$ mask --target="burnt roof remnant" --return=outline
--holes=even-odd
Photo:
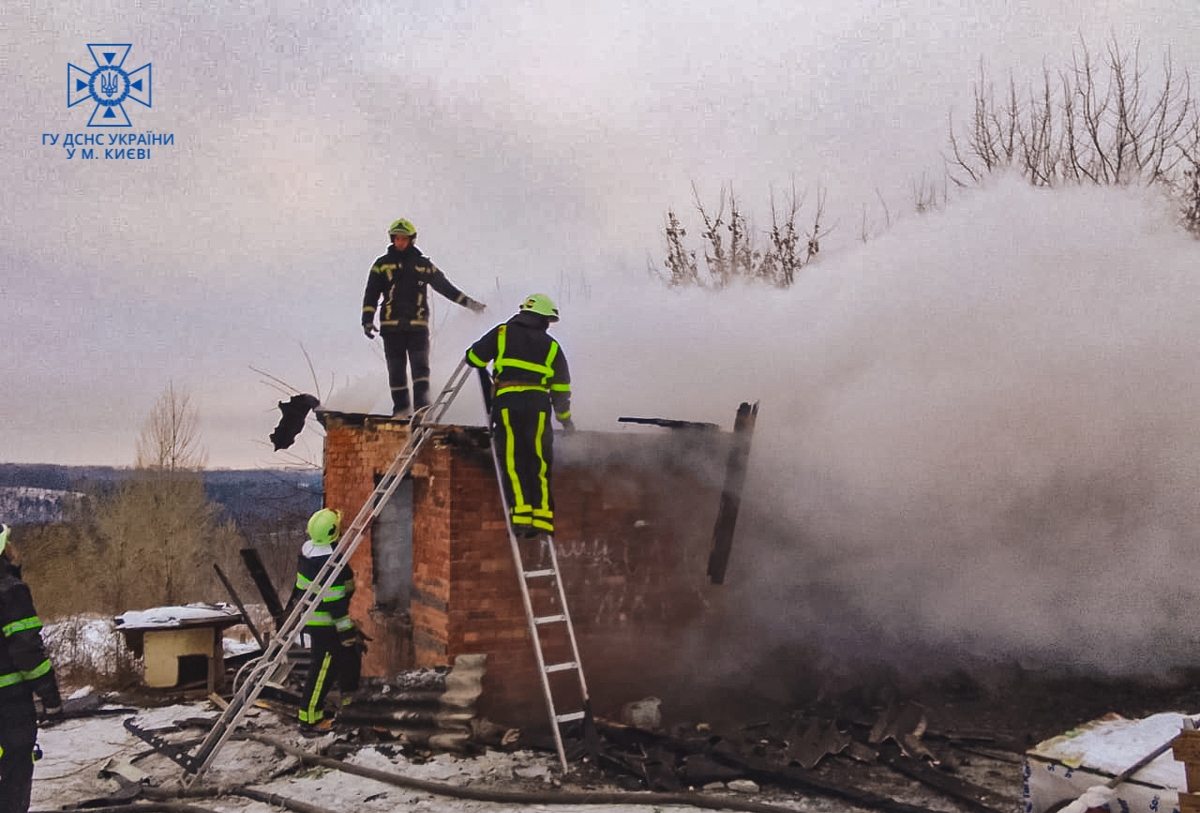
[[[707,574],[712,584],[723,585],[745,480],[749,452],[758,410],[758,401],[753,404],[743,402],[739,407],[735,420],[734,437],[727,464],[725,483],[722,492],[718,516],[714,527],[713,546],[708,565]]]
[[[651,425],[674,429],[697,429],[710,431],[719,429],[719,425],[714,423],[679,420],[675,419],[630,417],[623,416],[618,418],[618,422]]]

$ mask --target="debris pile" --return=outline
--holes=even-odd
[[[879,784],[876,774],[882,769],[915,781],[925,790],[981,813],[1015,810],[1020,799],[967,779],[962,768],[976,760],[1015,774],[1021,757],[985,737],[928,732],[925,710],[916,703],[901,702],[889,705],[871,722],[800,714],[719,733],[706,724],[675,728],[671,733],[600,721],[601,744],[595,762],[604,770],[618,774],[623,788],[670,792],[696,788],[771,786],[838,798],[856,805],[887,810],[904,810],[908,805],[864,788]],[[926,735],[938,740],[937,755],[925,739]]]

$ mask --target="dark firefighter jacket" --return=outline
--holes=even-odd
[[[351,630],[354,626],[349,614],[350,597],[354,591],[354,573],[347,564],[337,575],[331,585],[324,592],[312,616],[305,624],[309,627],[330,627],[341,633]],[[296,581],[291,600],[292,607],[317,576],[334,549],[327,545],[315,545],[310,539],[304,545],[299,556]]]
[[[561,422],[571,418],[570,403],[571,398],[570,377],[567,360],[558,342],[546,332],[550,322],[544,317],[524,310],[504,323],[496,326],[473,344],[467,352],[467,363],[483,369],[492,361],[494,394],[499,395],[509,392],[536,390],[548,392],[556,415]]]
[[[0,556],[0,654],[0,704],[15,702],[29,703],[31,693],[37,695],[45,708],[61,707],[61,701],[54,671],[47,655],[41,633],[42,625],[36,614],[29,588],[20,578],[20,568]]]
[[[392,246],[387,253],[376,260],[370,270],[363,300],[362,321],[364,325],[372,323],[378,306],[380,332],[387,332],[411,328],[428,327],[429,319],[428,286],[456,304],[470,306],[474,301],[452,284],[438,268],[412,244],[402,251]]]

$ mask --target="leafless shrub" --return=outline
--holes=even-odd
[[[1192,235],[1200,238],[1200,166],[1195,166],[1184,173],[1184,180],[1181,198],[1181,215],[1184,226]]]
[[[914,209],[919,214],[923,214],[941,209],[945,205],[947,198],[946,179],[943,179],[942,186],[938,186],[923,175],[919,182],[913,182],[911,191]]]
[[[1084,44],[1079,47],[1069,67],[1055,72],[1044,70],[1040,84],[1020,93],[1012,76],[1000,97],[982,69],[974,91],[974,111],[961,132],[950,121],[951,179],[959,185],[975,184],[996,171],[1015,171],[1034,186],[1049,187],[1070,183],[1105,185],[1163,185],[1179,197],[1184,225],[1198,237],[1195,172],[1200,163],[1200,119],[1196,102],[1191,98],[1189,74],[1176,72],[1169,55],[1163,59],[1155,91],[1136,44],[1130,53],[1111,40],[1101,61],[1095,60]]]
[[[825,191],[819,189],[816,208],[809,229],[797,226],[805,202],[793,186],[784,202],[777,202],[773,189],[771,195],[771,229],[757,236],[732,189],[722,188],[716,208],[705,207],[693,185],[696,212],[702,224],[699,235],[702,241],[703,263],[698,259],[702,249],[688,247],[685,240],[687,233],[675,210],[668,210],[664,232],[667,248],[662,271],[651,265],[652,272],[664,279],[669,286],[694,286],[721,289],[736,280],[766,283],[778,287],[788,287],[794,283],[798,272],[815,258],[820,249],[820,241],[827,233],[822,224],[825,204]]]
[[[687,233],[673,210],[668,210],[665,231],[668,251],[665,263],[668,284],[672,286],[691,285],[699,285],[700,281],[697,266],[696,251],[687,249],[683,242]]]

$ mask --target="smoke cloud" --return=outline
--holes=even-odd
[[[885,661],[913,669],[1001,661],[1083,668],[1114,674],[1152,674],[1197,660],[1200,473],[1200,363],[1197,359],[1200,245],[1178,232],[1167,204],[1140,191],[1091,189],[1045,191],[1006,181],[953,204],[944,212],[910,220],[877,241],[810,267],[796,289],[772,295],[747,291],[713,300],[721,310],[741,313],[740,330],[721,333],[705,355],[728,366],[703,375],[713,397],[762,399],[744,511],[727,583],[754,637],[764,658],[777,649],[802,648],[838,668]],[[741,644],[737,664],[754,660]]]

